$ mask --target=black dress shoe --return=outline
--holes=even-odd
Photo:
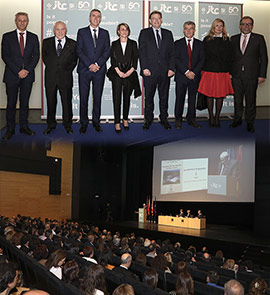
[[[121,129],[115,129],[115,131],[118,135],[119,134],[121,133]]]
[[[46,135],[50,134],[50,133],[56,128],[48,127],[44,130],[43,134]]]
[[[171,126],[167,120],[163,121],[161,123],[166,130],[171,130]]]
[[[150,122],[145,122],[142,127],[144,131],[145,130],[148,130],[150,128],[151,124]]]
[[[102,128],[99,123],[93,123],[93,129],[94,127],[97,132],[102,132]]]
[[[65,129],[67,134],[73,134],[73,131],[72,127],[66,127]]]
[[[124,130],[128,131],[129,129],[129,125],[124,126],[126,125],[124,124],[126,121],[128,125],[128,120],[123,120],[124,122],[123,121]]]
[[[197,129],[201,128],[201,126],[194,118],[192,121],[188,122],[188,126],[189,125],[195,128],[199,128]]]
[[[242,122],[240,121],[233,121],[232,125],[231,123],[230,126],[231,128],[235,128],[241,125]]]
[[[182,127],[182,120],[176,120],[174,127],[177,129],[181,129]]]
[[[25,134],[29,136],[34,136],[35,134],[35,132],[28,127],[24,127],[26,128],[20,128],[20,133]]]
[[[253,123],[247,123],[247,131],[251,133],[254,133],[255,131],[255,129]]]
[[[2,138],[2,140],[9,140],[15,133],[14,129],[10,130],[10,129],[6,131],[6,132]]]
[[[88,126],[86,125],[81,125],[80,129],[79,130],[80,135],[81,134],[85,134]]]

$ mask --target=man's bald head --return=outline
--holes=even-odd
[[[244,295],[244,289],[241,283],[236,280],[229,280],[224,286],[224,294],[227,295]]]
[[[25,291],[24,295],[48,295],[50,294],[42,290],[31,290],[26,292]]]
[[[128,268],[130,267],[132,260],[132,256],[128,253],[124,253],[121,257],[121,265],[123,265],[127,267]]]

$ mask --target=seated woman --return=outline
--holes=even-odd
[[[158,275],[157,271],[156,271],[152,269],[149,269],[144,272],[143,283],[145,283],[150,286],[154,289],[158,288],[157,287],[158,281]]]
[[[118,286],[114,291],[112,295],[135,295],[135,294],[134,290],[132,286],[128,284],[122,284]]]
[[[100,265],[94,265],[90,267],[89,267],[85,274],[83,281],[82,288],[86,295],[106,295],[107,293],[105,278],[104,273],[104,267]]]
[[[62,267],[65,262],[66,256],[65,252],[63,250],[57,249],[59,250],[54,251],[49,257],[45,265],[49,271],[59,278],[60,279],[62,279]]]
[[[139,54],[136,41],[129,39],[130,31],[128,24],[122,23],[117,26],[117,34],[120,38],[112,43],[110,56],[111,60],[111,67],[108,71],[107,76],[112,81],[113,101],[114,113],[115,129],[116,133],[121,133],[120,121],[120,117],[121,97],[123,92],[123,121],[124,129],[127,130],[129,129],[128,121],[128,117],[130,105],[130,97],[134,89],[135,91],[134,96],[137,97],[141,95],[137,72],[136,71]]]
[[[79,267],[77,263],[73,260],[66,262],[63,268],[62,272],[63,276],[63,282],[71,284],[78,288],[80,287],[79,276]]]
[[[191,276],[188,272],[183,272],[178,275],[178,276],[176,284],[176,290],[174,291],[169,292],[170,295],[179,295],[177,294],[186,295],[193,295],[194,293],[194,285],[193,280]]]

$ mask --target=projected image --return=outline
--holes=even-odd
[[[191,201],[196,202],[200,201],[205,202],[254,202],[254,187],[255,147],[254,139],[248,139],[241,142],[236,139],[227,141],[223,139],[219,140],[216,138],[212,140],[207,140],[191,139],[162,145],[155,147],[154,152],[153,181],[153,193],[156,197],[158,201]]]
[[[180,183],[180,169],[176,169],[178,170],[164,170],[163,173],[163,185],[173,184],[177,184]]]

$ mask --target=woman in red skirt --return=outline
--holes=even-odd
[[[209,127],[220,127],[220,122],[219,118],[223,104],[223,99],[228,95],[234,93],[229,73],[231,66],[233,54],[231,43],[226,31],[225,24],[222,19],[216,18],[212,24],[209,33],[203,40],[205,48],[205,63],[203,67],[200,84],[199,85],[198,91],[208,97],[207,98],[209,117]],[[215,102],[215,117],[213,112],[214,100]]]

